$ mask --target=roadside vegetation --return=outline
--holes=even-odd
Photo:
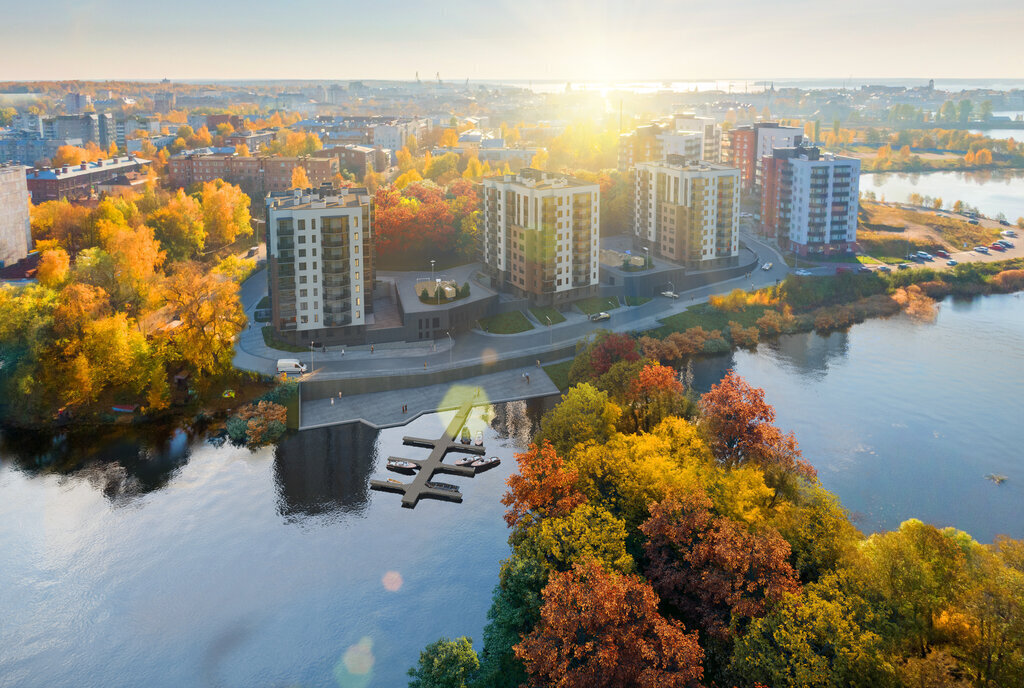
[[[266,325],[261,328],[264,344],[270,348],[285,352],[298,353],[309,352],[309,348],[296,346],[278,339],[273,325]]]
[[[512,311],[506,313],[479,320],[480,327],[486,332],[497,334],[513,334],[526,331],[533,329],[533,326],[523,313],[519,311]]]
[[[552,325],[560,323],[566,320],[565,316],[558,310],[550,306],[544,307],[538,306],[534,306],[529,309],[532,315],[543,325],[547,325],[549,321]]]

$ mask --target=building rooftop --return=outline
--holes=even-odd
[[[149,164],[149,160],[127,156],[103,159],[93,162],[83,163],[79,165],[56,168],[46,168],[31,170],[27,175],[27,179],[31,180],[62,179],[70,178],[105,170],[113,171],[135,166]]]
[[[370,195],[365,187],[338,188],[326,185],[316,189],[297,189],[281,192],[272,192],[267,196],[267,207],[283,210],[293,210],[359,207],[367,202]]]
[[[556,173],[551,173],[531,168],[523,168],[516,174],[485,178],[484,182],[491,182],[514,183],[534,189],[557,189],[569,187],[584,187],[597,186],[596,183],[587,182],[567,175]]]
[[[688,160],[682,156],[676,155],[669,155],[665,160],[657,161],[641,162],[636,164],[637,167],[644,166],[653,166],[673,169],[679,171],[738,171],[737,167],[724,163],[718,163],[706,161],[696,161]]]

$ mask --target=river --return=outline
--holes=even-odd
[[[388,455],[419,456],[401,444],[402,435],[435,436],[451,414],[425,415],[406,426],[377,432],[356,424],[299,433],[277,447],[252,452],[175,432],[146,437],[116,437],[92,444],[16,435],[0,447],[0,686],[99,687],[159,686],[333,686],[355,688],[400,686],[423,646],[441,636],[472,635],[478,648],[499,564],[508,552],[500,498],[517,449],[531,436],[547,402],[497,404],[490,422],[474,415],[490,453],[504,459],[500,467],[471,479],[451,478],[466,494],[463,504],[423,501],[414,511],[400,508],[398,495],[368,491],[367,480],[383,476]],[[859,324],[846,333],[790,335],[762,345],[756,353],[739,352],[702,361],[696,369],[698,387],[706,388],[732,366],[752,383],[764,387],[782,428],[793,430],[825,486],[837,493],[864,531],[894,527],[911,516],[964,529],[986,542],[1000,532],[1024,538],[1024,473],[1019,391],[1024,387],[1024,297],[996,296],[970,301],[945,301],[931,324],[900,317]],[[989,472],[1008,476],[1001,486],[985,479]]]
[[[861,176],[860,189],[862,193],[873,190],[881,201],[883,195],[887,201],[906,202],[912,193],[943,199],[945,208],[951,208],[956,200],[960,200],[990,217],[994,217],[1001,212],[1013,223],[1018,217],[1024,217],[1024,170],[994,170],[990,171],[966,172],[947,171],[915,173],[866,173]]]

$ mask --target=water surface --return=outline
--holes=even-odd
[[[951,208],[956,200],[960,200],[990,217],[994,217],[1001,212],[1013,223],[1018,217],[1024,217],[1024,170],[994,170],[990,171],[968,172],[949,171],[916,173],[869,173],[861,175],[860,192],[874,191],[880,200],[884,196],[886,201],[907,202],[912,193],[943,199],[943,208]]]

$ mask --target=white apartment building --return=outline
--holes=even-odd
[[[298,345],[308,345],[310,341],[344,342],[362,334],[365,326],[372,321],[373,257],[372,196],[363,188],[335,189],[324,188],[272,193],[267,198],[267,232],[268,274],[273,326],[285,340]]]
[[[824,153],[818,157],[805,153],[789,158],[790,184],[789,203],[782,202],[781,218],[782,229],[788,237],[789,249],[802,255],[814,253],[845,252],[855,250],[858,223],[860,159]]]
[[[634,197],[633,202],[634,237],[640,245],[651,248],[663,258],[697,269],[705,269],[736,265],[739,256],[738,233],[740,205],[739,170],[719,163],[689,163],[683,159],[672,157],[664,161],[639,163],[633,170]]]
[[[481,258],[495,285],[526,298],[539,305],[559,304],[597,294],[599,284],[599,250],[600,190],[598,185],[584,182],[568,176],[524,168],[517,174],[483,179],[483,220],[480,241]]]
[[[722,128],[713,117],[698,116],[692,113],[681,113],[673,116],[673,128],[678,132],[700,132],[702,139],[701,160],[711,162],[721,162]]]
[[[775,148],[787,148],[801,145],[803,138],[803,129],[798,127],[780,126],[771,126],[766,124],[756,126],[755,161],[755,184],[759,189],[761,185],[762,169],[761,162],[764,157],[771,154]]]
[[[688,161],[706,160],[703,156],[704,146],[704,137],[701,132],[693,131],[670,131],[658,135],[660,146],[661,157],[666,158],[670,155],[681,157]]]

